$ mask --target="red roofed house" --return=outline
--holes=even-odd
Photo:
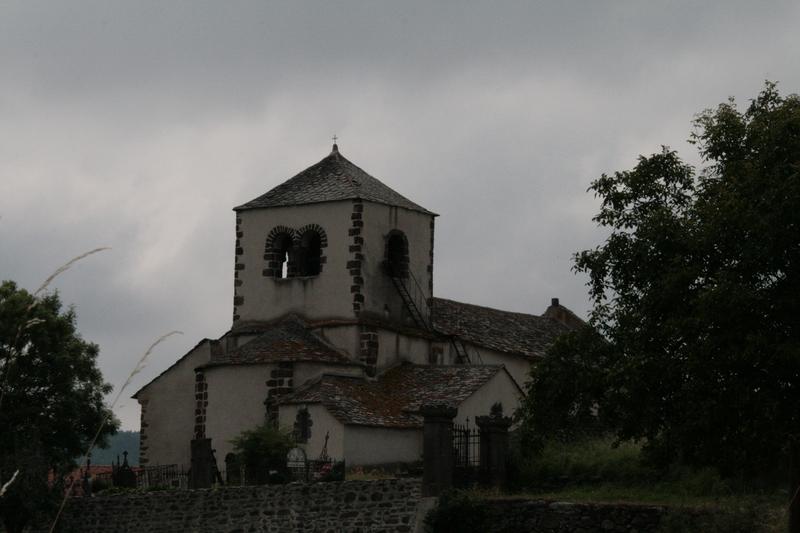
[[[310,458],[318,455],[327,439],[328,454],[356,466],[420,459],[423,424],[417,410],[427,401],[448,402],[458,409],[457,422],[487,414],[494,403],[501,402],[508,415],[518,406],[530,364],[542,356],[557,336],[579,325],[582,321],[555,300],[542,316],[507,312],[433,297],[434,213],[408,200],[344,158],[335,144],[329,156],[258,198],[235,208],[236,220],[233,320],[230,330],[219,339],[205,339],[134,395],[141,405],[141,464],[175,464],[189,468],[191,439],[210,438],[220,461],[231,451],[231,438],[268,420],[292,430]]]

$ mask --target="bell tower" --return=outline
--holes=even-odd
[[[236,232],[233,324],[270,321],[292,313],[312,322],[371,321],[426,328],[430,325],[429,307],[432,296],[434,214],[399,194],[346,159],[335,145],[325,158],[259,197],[236,208]]]

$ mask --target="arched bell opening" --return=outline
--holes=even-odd
[[[386,244],[385,265],[387,274],[392,277],[403,278],[408,278],[409,274],[409,254],[408,241],[404,233],[398,230],[393,230],[387,237]]]

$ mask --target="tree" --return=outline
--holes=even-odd
[[[231,441],[234,446],[234,452],[245,465],[246,477],[249,484],[263,484],[274,481],[283,482],[287,480],[287,454],[294,446],[294,439],[288,431],[284,431],[267,422],[253,429],[244,431]]]
[[[597,406],[606,389],[604,370],[601,365],[611,347],[594,328],[586,326],[568,334],[561,335],[548,350],[547,356],[532,367],[526,395],[515,416],[523,421],[516,433],[522,444],[520,451],[527,456],[540,451],[549,439],[567,442],[589,438],[607,433],[611,430],[606,419],[597,416]]]
[[[800,98],[796,95],[780,96],[775,84],[769,82],[743,112],[732,99],[698,115],[690,138],[707,166],[698,171],[669,149],[640,159],[633,169],[599,177],[589,187],[601,200],[600,212],[592,219],[610,231],[601,246],[575,254],[575,271],[589,274],[588,288],[594,306],[589,321],[595,333],[579,332],[555,344],[550,359],[533,371],[526,408],[528,429],[551,431],[563,424],[555,416],[560,413],[568,424],[592,409],[604,426],[613,428],[620,440],[644,440],[651,459],[717,467],[723,474],[756,477],[792,449],[800,449],[800,252]],[[560,387],[557,381],[571,376],[577,381],[567,383],[578,395]]]
[[[18,469],[20,474],[0,500],[0,514],[9,532],[20,531],[29,521],[42,517],[63,494],[63,488],[58,481],[51,486],[47,482],[48,471],[52,471],[56,481],[74,468],[76,458],[84,454],[98,430],[102,427],[97,444],[104,445],[107,437],[115,431],[118,424],[104,404],[103,398],[112,388],[104,382],[96,363],[99,347],[83,340],[76,329],[74,309],[63,310],[57,293],[36,297],[7,280],[0,284],[0,469],[0,479],[7,480]]]

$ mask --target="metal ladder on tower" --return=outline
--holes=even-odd
[[[402,276],[390,263],[385,263],[384,267],[392,282],[402,299],[406,309],[418,327],[430,332],[433,331],[431,320],[430,304],[421,287],[411,272],[407,271]],[[406,283],[407,278],[411,283]]]
[[[451,336],[451,343],[456,353],[456,364],[472,364],[467,348],[465,344],[460,338],[456,336]]]
[[[386,262],[384,267],[393,284],[403,300],[406,308],[415,323],[421,328],[430,332],[434,331],[431,315],[431,306],[429,301],[425,296],[419,284],[410,271],[405,273],[407,277],[399,275],[392,265]],[[456,354],[456,364],[473,364],[466,345],[459,337],[452,335],[450,341]],[[411,283],[405,283],[407,278]]]

